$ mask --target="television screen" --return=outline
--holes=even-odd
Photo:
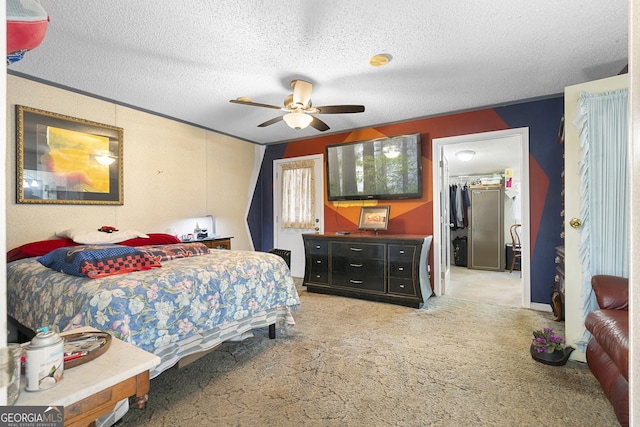
[[[328,201],[349,200],[388,199],[401,199],[420,198],[422,194],[422,167],[420,134],[416,133],[336,145],[330,145],[326,147],[327,171],[326,170]]]

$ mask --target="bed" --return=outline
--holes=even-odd
[[[166,243],[155,245],[130,245],[152,263],[135,271],[93,277],[77,276],[43,265],[42,259],[66,249],[66,256],[89,246],[65,239],[53,244],[47,242],[47,250],[40,249],[39,256],[32,256],[35,251],[21,250],[21,256],[8,256],[7,271],[7,306],[10,319],[33,331],[43,326],[56,326],[62,331],[84,326],[91,326],[159,356],[162,362],[149,374],[152,379],[181,359],[209,350],[226,341],[245,339],[254,329],[269,327],[270,337],[274,338],[275,326],[288,327],[294,324],[292,313],[300,303],[289,268],[282,258],[274,254],[251,251],[209,249],[202,243]],[[128,246],[123,242],[112,246]],[[49,247],[65,245],[53,250]],[[146,243],[143,238],[136,243]]]

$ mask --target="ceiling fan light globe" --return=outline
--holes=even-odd
[[[294,129],[303,129],[309,126],[309,124],[313,121],[313,117],[307,114],[300,112],[292,112],[283,116],[284,121],[286,122],[288,126]]]

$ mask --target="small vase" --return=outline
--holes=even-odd
[[[532,344],[530,347],[530,352],[533,359],[544,364],[556,366],[560,366],[565,365],[574,349],[573,347],[566,347],[561,350],[556,350],[551,353],[544,352],[540,353],[537,352],[535,346]]]

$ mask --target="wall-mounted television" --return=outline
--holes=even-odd
[[[380,138],[343,144],[331,145],[326,146],[326,169],[328,201],[350,200],[389,199],[409,199],[422,197],[422,170],[420,133],[411,134]]]

